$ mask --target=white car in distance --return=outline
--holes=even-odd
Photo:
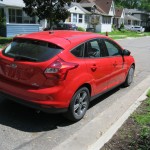
[[[144,32],[145,30],[146,29],[141,26],[132,26],[130,29],[131,31]]]

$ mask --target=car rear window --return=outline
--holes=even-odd
[[[14,39],[14,41],[8,45],[3,52],[4,55],[13,58],[21,58],[18,60],[23,60],[34,61],[32,60],[39,62],[45,61],[53,57],[62,51],[62,48],[54,44],[42,41],[37,40],[25,39],[21,39],[17,38],[19,39]],[[21,59],[22,58],[24,59]],[[27,58],[29,59],[26,59]]]

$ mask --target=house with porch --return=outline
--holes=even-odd
[[[97,19],[98,17],[98,22],[96,26],[96,32],[111,32],[112,30],[113,19],[115,15],[115,11],[114,2],[113,0],[105,0],[107,1],[99,0],[81,0],[81,2],[79,3],[72,3],[70,7],[66,8],[70,11],[71,14],[69,18],[64,22],[68,23],[72,23],[75,24],[79,27],[83,27],[84,29],[91,28],[93,27],[92,22],[92,18],[96,16]],[[24,0],[0,0],[0,10],[2,10],[6,19],[6,26],[5,35],[6,37],[10,37],[14,36],[18,34],[24,34],[33,32],[37,32],[42,28],[46,28],[47,26],[47,21],[46,19],[39,22],[37,17],[29,17],[22,9],[25,5],[23,1]]]
[[[70,6],[70,7],[67,8],[70,13],[70,16],[65,20],[65,24],[66,23],[76,24],[77,27],[81,27],[85,29],[86,30],[89,26],[89,20],[92,13],[89,11],[85,9],[80,5],[82,4],[77,3],[73,2],[75,3],[72,2]]]
[[[145,28],[145,29],[150,28],[149,16],[150,16],[148,12],[144,11],[141,11],[137,9],[127,9],[126,7],[125,11],[127,18],[126,16],[126,20],[130,20],[131,20],[131,24],[134,25],[139,25]],[[130,19],[129,18],[130,16]]]
[[[124,24],[125,12],[123,8],[115,8],[115,14],[113,22],[115,28],[118,29],[120,28],[121,24]]]
[[[125,15],[124,24],[126,29],[129,29],[133,26],[141,26],[141,24],[142,20],[139,18],[136,17],[138,16],[134,16],[131,11],[133,9],[129,9],[125,8]]]
[[[35,32],[39,31],[39,28],[40,24],[38,22],[38,18],[36,17],[29,17],[22,9],[25,5],[23,1],[24,0],[1,0],[0,3],[0,8],[2,13],[3,11],[4,16],[6,19],[6,28],[4,32],[6,37],[12,37],[16,35],[17,34],[21,34]],[[1,30],[3,30],[2,28]]]
[[[81,2],[80,3],[83,8],[91,12],[92,12],[92,14],[99,16],[99,22],[96,27],[96,32],[111,32],[112,30],[113,19],[115,15],[115,10],[114,1],[112,0],[105,0],[107,1],[101,0],[81,0]],[[91,26],[90,23],[89,26]]]

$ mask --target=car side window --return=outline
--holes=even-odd
[[[89,41],[86,43],[85,54],[84,56],[87,57],[91,58],[95,58],[100,57],[101,49],[100,51],[99,40],[98,39],[94,39],[94,40]]]
[[[108,55],[111,56],[120,56],[121,54],[121,49],[118,45],[113,42],[108,40],[104,40],[104,42],[108,51]]]
[[[83,57],[84,45],[85,44],[82,44],[78,46],[71,51],[72,54],[77,57]]]

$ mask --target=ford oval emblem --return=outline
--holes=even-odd
[[[13,68],[17,68],[17,66],[18,65],[14,64],[9,65]]]

